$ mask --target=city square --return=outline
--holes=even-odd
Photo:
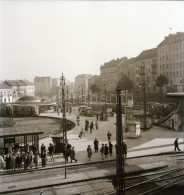
[[[103,1],[19,1],[1,0],[0,5],[0,52],[0,108],[0,194],[14,194],[51,195],[55,194],[76,195],[93,195],[172,194],[182,194],[183,190],[184,114],[184,34],[183,23],[184,15],[183,10],[184,6],[183,1],[179,2]]]

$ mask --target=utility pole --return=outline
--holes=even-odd
[[[65,85],[65,77],[63,76],[63,72],[62,75],[60,79],[60,86],[62,86],[62,102],[63,118],[62,124],[63,126],[63,142],[65,145],[66,147],[67,141],[67,137],[66,122],[66,117],[65,102],[65,93],[64,89]],[[66,177],[66,157],[65,159],[65,179]]]
[[[113,185],[117,193],[117,195],[125,195],[125,179],[124,162],[123,145],[123,134],[122,117],[122,113],[121,96],[121,91],[118,87],[117,92],[116,110],[116,152],[117,150],[116,157],[116,177],[113,182]]]
[[[143,86],[143,99],[144,113],[144,118],[143,122],[144,121],[143,129],[145,132],[147,128],[147,124],[146,113],[146,86],[145,79],[144,77]]]
[[[105,88],[105,120],[107,120],[107,96],[106,85]]]

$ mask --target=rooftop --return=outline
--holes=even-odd
[[[141,55],[138,55],[135,59],[135,61],[146,60],[144,59],[149,59],[157,57],[157,53],[158,49],[156,48],[152,48],[154,49],[144,50],[144,51],[139,54]]]
[[[25,135],[38,134],[42,134],[44,133],[40,131],[38,127],[34,126],[16,126],[16,127],[0,128],[0,138],[5,137],[16,136]]]

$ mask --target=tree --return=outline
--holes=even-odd
[[[156,86],[160,88],[161,88],[166,84],[168,84],[168,80],[166,76],[165,75],[161,75],[157,77],[156,82]]]
[[[117,86],[119,88],[122,90],[131,90],[133,88],[133,84],[129,77],[123,74],[122,74],[121,78],[118,83]]]
[[[90,86],[90,90],[94,93],[98,93],[100,91],[99,87],[95,84],[93,84]]]
[[[161,75],[157,77],[156,82],[156,86],[160,88],[160,102],[162,101],[162,97],[161,99],[162,95],[162,89],[165,84],[168,84],[168,80],[166,76],[165,75]]]

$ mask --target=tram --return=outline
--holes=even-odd
[[[39,114],[39,106],[37,105],[25,104],[27,105],[12,104],[8,104],[6,105],[2,105],[0,109],[0,116],[5,116],[3,117],[9,116],[7,117],[12,116],[10,117],[15,116],[38,116]]]

